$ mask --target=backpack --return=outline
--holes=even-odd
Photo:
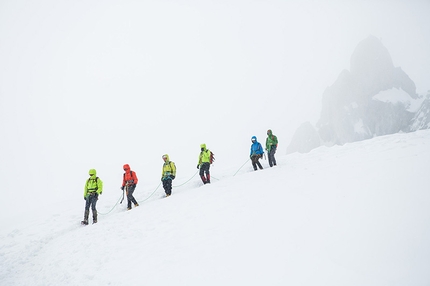
[[[213,152],[211,150],[210,153],[210,164],[211,164],[215,161],[215,157]]]

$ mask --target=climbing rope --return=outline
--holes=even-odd
[[[122,196],[121,195],[113,207],[106,213],[96,212],[101,215],[106,215],[113,211],[113,210],[118,204]]]
[[[118,204],[121,199],[122,196],[121,195],[113,207],[106,213],[97,212],[99,213],[97,214],[103,215],[107,215],[113,211],[114,209]],[[153,196],[160,186],[161,185],[161,181],[159,184],[153,192],[146,198],[137,202],[142,203],[146,201]],[[183,183],[178,185],[172,186],[176,188],[179,187],[180,187],[186,184],[192,180],[198,173],[200,171],[196,171],[196,173],[189,179]],[[234,173],[233,177],[241,170],[250,159],[249,159]],[[220,180],[212,176],[211,177],[217,180]]]
[[[233,177],[244,167],[246,163],[249,163],[247,162],[251,159],[246,160],[246,162],[234,173]]]
[[[139,201],[141,203],[146,201],[153,196],[153,194],[157,191],[161,184],[161,181],[158,186],[156,188],[146,199]]]
[[[186,184],[197,175],[199,171],[197,171],[190,179],[183,183],[179,185],[173,186],[174,187],[180,187]]]

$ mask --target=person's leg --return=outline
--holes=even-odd
[[[135,206],[139,206],[138,202],[136,200],[133,195],[133,194],[135,190],[135,185],[133,185],[129,187],[129,192],[130,200]],[[131,208],[131,204],[130,202],[130,206]]]
[[[163,185],[163,188],[165,191],[166,196],[170,196],[171,195],[172,181],[173,180],[166,179],[162,181]]]
[[[134,190],[130,185],[127,189],[126,196],[127,194],[127,208],[129,211],[132,207],[132,205],[133,195],[132,195]]]
[[[167,184],[165,179],[163,179],[162,182],[163,188],[167,196]]]
[[[204,164],[203,163],[200,167],[200,169],[199,174],[203,183],[206,184],[207,182],[206,177],[204,175],[204,170],[205,172],[204,168]]]
[[[98,199],[98,195],[96,194],[95,194],[90,197],[92,213],[93,217],[93,223],[97,223],[97,215],[96,204]]]
[[[210,163],[205,163],[204,166],[205,166],[206,180],[207,183],[210,183]]]
[[[166,195],[169,196],[171,195],[172,185],[172,180],[170,179],[165,180],[166,182]]]
[[[251,157],[252,165],[254,170],[256,171],[257,169],[256,161],[258,160],[256,156],[254,155],[252,156]]]
[[[271,151],[272,155],[272,162],[275,167],[277,165],[275,157],[276,149],[276,147],[273,147]]]
[[[84,218],[83,223],[88,224],[88,220],[89,214],[90,205],[91,203],[89,198],[87,198],[86,201],[85,209],[84,214]]]
[[[263,156],[259,155],[258,154],[256,161],[257,166],[258,164],[259,169],[263,169],[263,168],[260,162],[259,163],[259,159]]]
[[[271,167],[273,166],[272,155],[272,151],[271,149],[268,153],[268,159],[270,168]]]

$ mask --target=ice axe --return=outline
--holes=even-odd
[[[123,193],[122,198],[120,202],[121,205],[124,199],[124,190],[123,188]]]

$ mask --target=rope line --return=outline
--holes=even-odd
[[[249,160],[245,160],[247,161],[237,170],[233,176],[233,177],[244,167],[246,163],[249,163],[247,162],[251,159],[247,159]]]
[[[173,186],[174,187],[180,187],[186,184],[197,175],[199,171],[196,171],[196,172],[190,179],[183,183],[179,185]]]
[[[97,214],[103,215],[107,215],[113,211],[114,209],[118,204],[121,199],[122,195],[121,194],[114,206],[106,213],[97,212],[99,213]],[[142,203],[146,201],[153,196],[160,186],[161,185],[161,181],[159,184],[153,192],[146,198],[137,202]],[[200,171],[196,171],[196,173],[189,179],[183,183],[178,185],[172,186],[173,187],[178,188],[176,187],[180,187],[186,184],[192,180],[198,173]],[[237,174],[246,164],[251,159],[248,159],[233,175],[233,177],[237,175]],[[217,180],[220,180],[212,176],[211,177]]]
[[[118,204],[122,196],[121,194],[119,198],[113,207],[110,209],[112,210],[110,210],[106,213],[96,212],[101,215],[106,215],[113,211],[113,210]]]
[[[141,203],[146,201],[150,198],[151,198],[153,194],[157,191],[161,184],[161,181],[158,186],[156,188],[146,199],[139,201]]]

